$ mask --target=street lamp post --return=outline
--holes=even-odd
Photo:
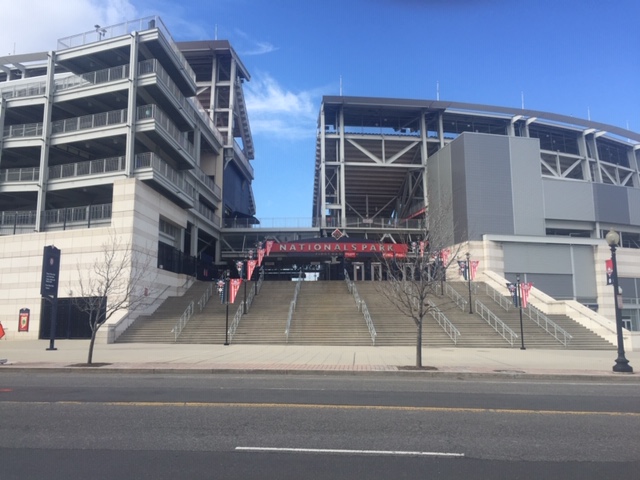
[[[526,350],[524,343],[523,322],[522,308],[521,297],[521,292],[520,287],[521,289],[520,275],[516,275],[516,300],[519,310],[519,315],[521,335],[521,350]]]
[[[230,279],[230,274],[229,270],[225,270],[225,288],[226,292],[225,293],[226,313],[225,334],[225,341],[224,345],[227,346],[229,345],[228,336],[229,311],[229,301]]]
[[[619,290],[617,266],[616,251],[620,238],[618,233],[611,229],[606,235],[606,241],[610,248],[613,272],[612,273],[612,281],[614,292],[614,305],[616,322],[617,340],[617,346],[618,356],[613,367],[613,372],[624,373],[633,373],[633,370],[625,356],[622,328],[621,308],[618,301]]]
[[[466,254],[466,260],[467,278],[468,282],[469,302],[469,314],[473,314],[472,305],[471,284],[471,275],[470,254],[468,251]]]

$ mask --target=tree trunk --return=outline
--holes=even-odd
[[[97,333],[97,329],[92,329],[92,334],[90,342],[88,355],[88,359],[87,363],[92,365],[92,360],[94,345]]]
[[[417,326],[417,332],[416,355],[416,367],[422,368],[422,327],[423,321],[420,319]]]

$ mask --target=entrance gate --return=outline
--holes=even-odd
[[[371,280],[378,281],[382,280],[382,266],[380,262],[372,262],[371,265]]]
[[[364,281],[365,279],[365,272],[364,263],[362,262],[353,262],[353,280],[356,281]]]

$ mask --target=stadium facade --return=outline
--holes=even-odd
[[[87,269],[102,253],[102,246],[116,236],[119,242],[145,259],[140,264],[153,266],[145,290],[147,309],[139,309],[138,314],[151,310],[169,296],[181,294],[195,279],[211,279],[220,256],[220,242],[225,218],[253,218],[255,207],[252,191],[254,149],[243,94],[243,84],[250,76],[228,41],[176,43],[159,17],[150,17],[83,33],[58,40],[57,51],[0,57],[0,223],[0,318],[9,338],[47,338],[49,326],[43,323],[49,303],[40,300],[41,273],[44,246],[54,246],[62,252],[58,284],[58,337],[86,336],[87,323],[75,319],[74,300],[78,291],[78,269]],[[110,321],[125,328],[136,316],[121,312]],[[19,332],[18,317],[28,322]]]
[[[640,134],[616,127],[547,112],[454,102],[333,96],[323,98],[319,118],[313,212],[327,230],[338,224],[353,234],[359,231],[372,238],[366,227],[387,227],[377,235],[387,235],[397,230],[419,241],[421,231],[411,222],[426,212],[442,212],[448,224],[449,244],[457,246],[479,261],[480,272],[493,272],[513,282],[518,277],[557,300],[574,300],[613,319],[613,290],[607,283],[606,261],[612,255],[604,237],[611,228],[620,233],[621,240],[618,252],[619,279],[623,295],[623,323],[628,330],[640,330]],[[449,277],[458,275],[450,268]]]
[[[580,315],[614,333],[613,296],[604,264],[611,254],[603,238],[610,228],[621,233],[618,260],[624,323],[630,332],[640,328],[640,134],[612,126],[545,112],[441,101],[331,96],[322,99],[317,134],[312,218],[306,226],[259,226],[252,191],[254,147],[242,89],[250,75],[228,41],[175,42],[159,17],[149,17],[60,39],[56,51],[0,57],[0,285],[0,319],[10,338],[47,338],[48,303],[40,298],[44,247],[53,245],[61,250],[58,315],[63,321],[57,336],[82,337],[84,323],[74,310],[79,270],[87,270],[114,235],[151,264],[144,309],[116,314],[101,335],[111,341],[140,315],[152,312],[168,297],[181,295],[195,280],[214,280],[225,263],[247,257],[247,250],[268,239],[278,243],[307,242],[304,248],[327,251],[310,259],[290,243],[264,264],[267,270],[281,271],[307,265],[326,279],[342,278],[345,269],[354,280],[383,278],[382,265],[370,244],[419,241],[431,212],[444,212],[449,234],[446,244],[480,262],[478,273],[496,281],[521,279],[534,284],[539,302],[546,302],[549,312],[566,299]],[[350,239],[358,255],[320,245],[339,236]],[[459,279],[457,269],[446,272],[451,280]],[[31,326],[20,329],[26,311]]]

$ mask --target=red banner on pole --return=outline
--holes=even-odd
[[[530,281],[526,283],[522,283],[520,284],[521,290],[520,294],[521,298],[521,302],[522,308],[526,308],[528,303],[528,297],[531,289],[533,285]]]
[[[261,248],[259,249],[258,250],[258,264],[257,262],[258,267],[260,267],[262,263],[265,253],[265,249]]]
[[[605,261],[606,269],[607,281],[606,285],[612,285],[613,283],[613,276],[612,278],[613,272],[613,263],[612,259],[608,259]]]
[[[472,260],[471,262],[470,260],[470,277],[472,281],[476,279],[475,278],[477,270],[479,263],[480,262],[476,260]]]
[[[257,262],[256,260],[249,260],[247,263],[247,280],[251,280],[253,272],[256,266]]]
[[[230,280],[230,282],[229,303],[233,304],[235,301],[236,296],[242,282],[242,280],[240,279],[235,279],[235,278]]]
[[[0,339],[2,339],[5,335],[5,331],[1,323],[0,324]]]
[[[269,256],[271,251],[273,247],[274,241],[272,240],[267,240],[266,243],[266,256]]]

